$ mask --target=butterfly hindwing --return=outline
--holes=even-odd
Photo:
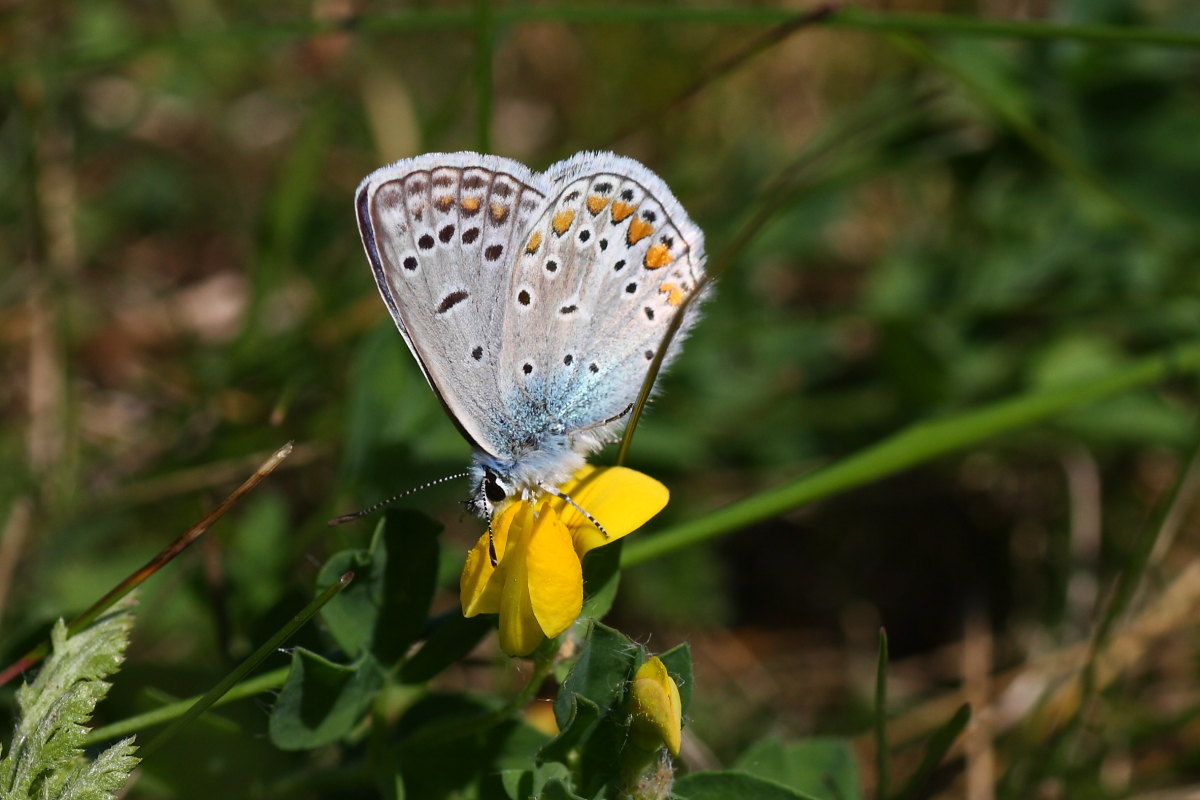
[[[636,398],[649,365],[670,321],[703,278],[703,238],[662,181],[636,162],[608,154],[585,153],[549,168],[547,175],[558,191],[522,238],[507,302],[499,383],[510,406],[560,423],[566,432],[591,428],[622,414]],[[681,342],[696,315],[689,312],[675,343]],[[676,343],[668,353],[667,364],[679,349]],[[604,441],[599,431],[592,439]]]

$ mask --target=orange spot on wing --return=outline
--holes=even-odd
[[[653,231],[653,226],[641,218],[634,218],[630,223],[627,235],[627,243],[632,246],[642,239],[650,235]]]
[[[494,202],[490,204],[490,214],[497,225],[503,223],[509,214],[509,206],[501,203]]]
[[[595,216],[607,206],[609,199],[598,195],[590,195],[586,201],[586,205],[590,213]]]
[[[671,263],[672,259],[668,247],[662,243],[657,243],[648,248],[644,257],[644,266],[649,269],[658,269]]]
[[[540,246],[542,240],[542,236],[540,232],[535,232],[530,236],[525,249],[526,254],[532,254],[536,252]]]
[[[478,209],[480,205],[480,197],[465,197],[460,202],[460,206],[467,211],[474,211]]]
[[[682,304],[686,297],[685,292],[673,283],[665,282],[659,286],[659,293],[668,295],[667,300],[669,305],[676,307]]]
[[[564,234],[570,227],[575,217],[575,211],[572,209],[564,209],[555,214],[552,219],[552,228],[555,233],[560,236]]]
[[[439,211],[446,212],[450,209],[454,202],[454,198],[450,195],[442,195],[436,199],[435,204]]]
[[[636,209],[636,205],[617,201],[613,201],[611,209],[611,214],[613,223],[619,223],[629,216]]]

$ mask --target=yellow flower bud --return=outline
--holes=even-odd
[[[646,750],[655,750],[664,745],[674,757],[679,754],[681,739],[681,703],[678,688],[659,658],[652,657],[637,670],[631,684],[629,697],[632,717],[630,735],[634,744]]]

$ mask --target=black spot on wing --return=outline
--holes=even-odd
[[[460,289],[450,293],[443,298],[437,309],[437,313],[441,314],[445,313],[459,303],[468,298],[468,293]]]

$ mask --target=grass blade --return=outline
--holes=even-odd
[[[177,556],[198,539],[243,496],[254,488],[282,462],[292,452],[293,444],[289,442],[270,456],[252,475],[202,519],[197,522],[140,568],[131,574],[68,624],[68,631],[72,634],[82,629]],[[38,662],[49,653],[49,642],[44,642],[23,656],[0,673],[0,687]]]
[[[215,686],[188,707],[187,711],[141,749],[141,756],[147,757],[180,731],[184,727],[214,705],[260,663],[289,638],[327,603],[350,584],[354,576],[352,572],[347,572],[337,581],[325,589],[283,627],[242,662]]]
[[[875,692],[875,708],[874,729],[876,753],[876,795],[879,800],[887,800],[889,783],[890,755],[886,730],[887,722],[887,676],[889,656],[887,634],[884,628],[879,629],[879,648]]]
[[[1043,421],[1056,415],[1131,390],[1149,386],[1168,377],[1200,370],[1200,342],[1194,342],[1141,360],[1093,379],[1023,395],[947,419],[917,423],[858,453],[777,488],[770,489],[654,535],[628,542],[622,554],[622,567],[633,566],[700,543],[804,505],[896,473],[913,466],[984,441]]]
[[[971,712],[969,704],[962,704],[951,718],[930,737],[925,752],[919,765],[904,787],[896,796],[896,800],[914,800],[918,797],[937,767],[963,731],[971,718]]]

